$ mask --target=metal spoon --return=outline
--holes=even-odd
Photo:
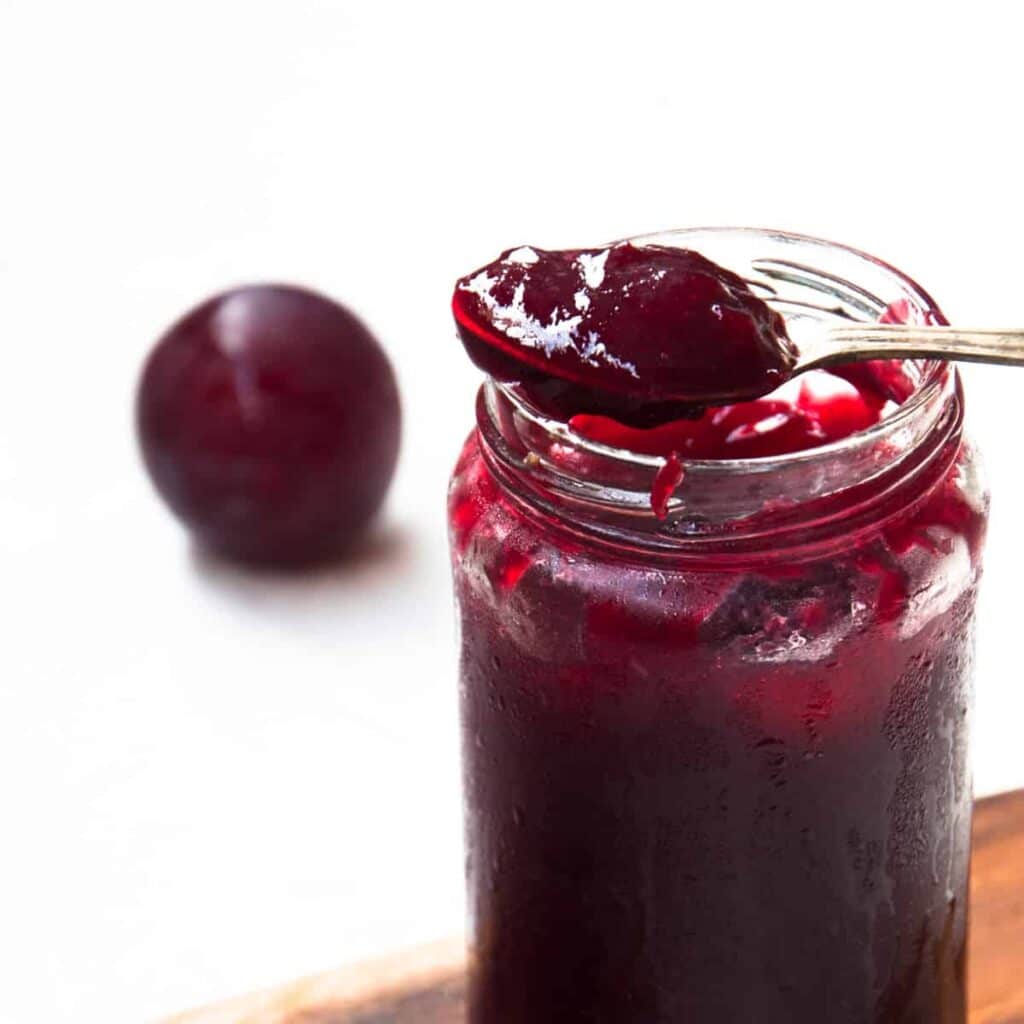
[[[1024,330],[858,323],[831,325],[805,321],[789,326],[789,334],[797,353],[797,362],[792,373],[857,361],[893,358],[932,358],[945,360],[1024,365]]]
[[[979,328],[876,323],[886,308],[877,298],[836,277],[798,263],[774,259],[754,260],[749,283],[768,304],[783,314],[796,357],[793,373],[858,361],[891,358],[928,358],[1016,365],[1024,364],[1024,329]],[[826,304],[819,299],[827,294]]]

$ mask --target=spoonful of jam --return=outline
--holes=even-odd
[[[795,371],[798,356],[787,336],[784,318],[753,294],[743,279],[691,250],[662,246],[638,246],[624,242],[596,249],[551,251],[525,246],[504,252],[497,261],[458,280],[452,301],[458,333],[472,361],[496,379],[524,383],[539,406],[554,413],[599,413],[639,427],[685,416],[696,407],[758,397],[772,391]]]
[[[497,380],[523,383],[537,407],[555,416],[598,414],[634,427],[650,427],[700,414],[705,408],[761,398],[798,373],[823,367],[859,386],[867,384],[888,398],[900,399],[884,378],[900,368],[875,361],[927,357],[945,359],[1024,364],[1024,330],[959,329],[937,324],[880,323],[787,321],[777,309],[754,294],[745,279],[689,249],[622,242],[594,249],[549,251],[527,246],[505,251],[498,260],[458,280],[452,302],[458,333],[472,361]],[[783,280],[793,267],[771,268],[762,261],[764,271]]]

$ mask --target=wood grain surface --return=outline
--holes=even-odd
[[[464,989],[462,941],[450,940],[417,950],[299,981],[274,991],[242,997],[220,1005],[175,1017],[165,1024],[419,1024],[457,1024],[463,1019]],[[976,807],[972,875],[972,912],[970,946],[970,1024],[1024,1024],[1024,790],[979,801]]]

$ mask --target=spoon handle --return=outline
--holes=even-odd
[[[881,358],[930,358],[1016,365],[1024,364],[1024,329],[976,329],[947,326],[930,326],[867,324],[831,326],[818,347],[800,362],[806,366],[823,366],[852,361]]]

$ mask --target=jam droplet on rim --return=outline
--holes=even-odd
[[[668,503],[676,488],[681,484],[684,477],[684,468],[676,452],[671,452],[667,457],[664,464],[658,471],[653,482],[651,494],[651,506],[656,518],[663,519],[667,518]]]

